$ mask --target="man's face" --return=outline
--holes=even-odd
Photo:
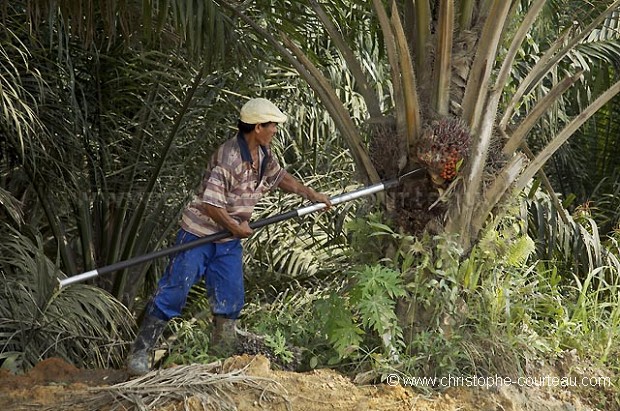
[[[257,140],[259,144],[265,146],[269,146],[274,135],[277,133],[278,123],[272,122],[257,125]]]

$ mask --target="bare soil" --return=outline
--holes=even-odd
[[[372,385],[356,385],[347,377],[332,370],[322,369],[304,373],[274,370],[265,356],[246,356],[232,357],[225,361],[217,372],[226,373],[238,370],[261,381],[268,381],[278,387],[279,396],[269,396],[257,389],[244,384],[230,385],[225,397],[232,401],[237,410],[278,410],[321,411],[325,410],[378,411],[519,411],[523,410],[550,411],[614,410],[613,401],[605,395],[601,397],[601,391],[562,389],[558,388],[520,390],[513,386],[494,388],[467,387],[452,388],[440,393],[424,394],[411,388],[386,384]],[[111,401],[107,406],[92,408],[87,398],[97,395],[99,389],[125,383],[129,379],[125,371],[109,369],[91,370],[79,369],[57,358],[43,360],[27,374],[15,375],[6,370],[0,370],[0,410],[76,410],[139,409],[132,406],[119,406],[118,402]],[[190,397],[175,404],[150,408],[154,410],[175,411],[179,410],[202,411],[207,409],[202,402]]]

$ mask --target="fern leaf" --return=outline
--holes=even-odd
[[[509,265],[515,266],[519,266],[523,264],[530,256],[535,250],[535,243],[529,236],[525,235],[516,240],[513,244],[510,245],[507,251],[506,258]]]

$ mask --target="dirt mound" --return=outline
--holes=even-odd
[[[37,410],[48,408],[52,409],[75,393],[86,391],[91,386],[111,385],[126,380],[127,374],[122,370],[105,369],[95,370],[88,370],[80,369],[58,358],[50,358],[40,362],[26,374],[16,375],[4,369],[0,369],[0,410]]]
[[[202,391],[184,394],[185,387],[200,375],[221,376],[222,385],[217,389],[218,397],[227,402],[226,409],[235,408],[243,411],[274,410],[322,411],[327,410],[376,411],[455,411],[494,411],[498,410],[523,411],[580,411],[600,409],[610,410],[608,405],[602,408],[587,405],[568,389],[519,389],[515,385],[495,388],[471,387],[459,387],[426,396],[403,384],[356,385],[348,378],[330,369],[321,369],[303,373],[273,370],[268,359],[262,356],[235,356],[217,365],[210,364],[206,375],[204,365],[196,365],[191,368],[176,367],[151,373],[143,380],[129,380],[124,370],[82,370],[55,358],[43,361],[25,375],[14,375],[5,370],[0,370],[0,410],[88,410],[139,409],[127,398],[139,395],[138,387],[152,381],[160,388],[167,386],[181,399],[158,404],[155,394],[145,402],[152,404],[148,409],[170,411],[184,410],[199,411],[219,408],[212,394],[206,395]],[[169,377],[171,372],[182,375],[182,382]],[[106,400],[102,403],[91,400],[99,395]]]

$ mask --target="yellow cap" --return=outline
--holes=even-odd
[[[243,123],[250,124],[257,124],[271,122],[282,123],[287,120],[287,116],[280,111],[273,103],[266,99],[262,98],[254,98],[245,103],[241,109],[240,115],[240,119]]]

